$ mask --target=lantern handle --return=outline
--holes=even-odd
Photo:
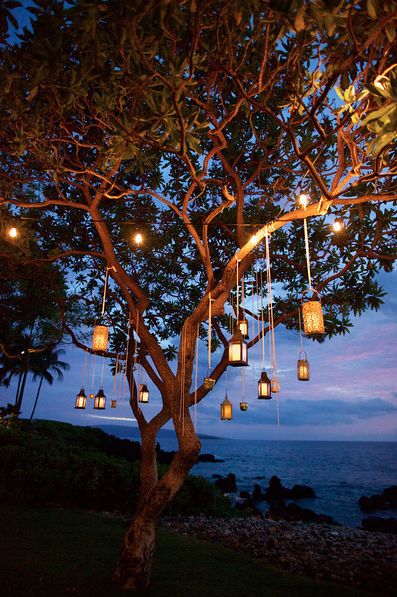
[[[319,292],[317,290],[310,286],[308,290],[304,290],[302,293],[301,301],[303,304],[303,299],[305,294],[306,294],[310,291],[316,294],[320,303],[321,303],[321,296]]]
[[[304,360],[308,361],[307,360],[307,355],[306,351],[302,350],[299,352],[298,359],[299,360],[303,360],[301,359],[300,358],[302,354],[303,354],[305,358]]]

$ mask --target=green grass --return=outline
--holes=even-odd
[[[65,510],[5,506],[1,508],[0,533],[0,592],[3,597],[42,596],[60,597],[67,596],[113,596],[125,594],[114,590],[111,585],[112,571],[126,526],[118,519],[94,513]],[[245,555],[220,546],[165,530],[159,530],[151,587],[144,595],[148,597],[201,597],[205,596],[222,597],[258,597],[263,596],[324,597],[364,595],[362,593],[327,583],[286,573],[267,566]]]

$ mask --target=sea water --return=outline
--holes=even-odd
[[[214,439],[202,439],[202,453],[211,453],[225,462],[215,463],[197,463],[190,473],[202,476],[213,481],[213,475],[226,475],[233,472],[236,476],[238,491],[245,490],[252,491],[255,482],[264,490],[267,486],[271,476],[277,475],[284,485],[291,488],[295,484],[303,484],[312,486],[318,498],[299,500],[299,505],[310,508],[318,513],[330,515],[339,523],[346,526],[359,527],[362,519],[368,515],[361,512],[358,503],[360,496],[381,493],[383,489],[391,485],[397,485],[397,442],[359,442],[240,440]],[[162,449],[167,450],[177,449],[173,439],[163,438],[160,442]],[[397,510],[389,510],[370,514],[386,517],[397,517]],[[267,510],[267,504],[263,503],[263,509]]]

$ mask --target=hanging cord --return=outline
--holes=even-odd
[[[184,434],[184,426],[185,404],[185,378],[186,356],[186,327],[184,326],[182,330],[181,339],[181,351],[182,355],[181,370],[180,395],[180,400],[179,417],[182,422],[182,434]]]
[[[299,325],[299,331],[300,349],[300,354],[303,350],[302,337],[302,326],[301,317],[300,306],[298,311]]]
[[[113,266],[109,266],[111,267],[106,267],[106,270],[104,288],[103,294],[102,305],[101,315],[103,318],[105,311],[106,298],[108,282],[109,271],[112,270],[116,271],[116,268]]]
[[[118,364],[118,353],[116,356],[115,370],[113,386],[113,394],[114,398],[116,396],[117,384]]]
[[[308,235],[307,218],[304,218],[304,230],[305,246],[306,258],[307,272],[309,287],[310,290],[312,290],[311,270],[310,267],[310,257],[309,244]],[[306,207],[303,208],[306,209]]]
[[[101,382],[100,386],[103,390],[104,373],[105,361],[105,359],[103,359],[101,375]]]
[[[274,322],[273,301],[272,286],[271,275],[271,267],[270,256],[269,235],[267,232],[265,236],[266,242],[266,251],[267,273],[268,301],[268,311],[270,335],[270,358],[273,371],[273,379],[277,379],[276,349],[275,346],[275,335]],[[278,392],[276,392],[276,407],[277,427],[281,426],[280,425],[279,400]]]
[[[208,326],[208,369],[210,372],[211,368],[211,363],[212,341],[212,306],[211,291],[209,294],[209,305]]]
[[[136,332],[134,343],[134,352],[131,367],[129,382],[129,390],[131,396],[131,392],[136,388],[133,387],[134,379],[134,372],[136,367],[138,355],[138,344],[139,332],[140,314],[137,308],[137,318],[136,328],[135,332]],[[139,393],[139,388],[140,384],[139,384],[137,389]],[[139,395],[138,400],[139,402]]]
[[[91,393],[94,393],[95,375],[96,373],[96,360],[97,356],[98,355],[94,354],[94,361],[92,371],[92,382]]]
[[[83,373],[82,384],[83,389],[85,385],[85,381],[87,366],[87,353],[85,350],[84,357]]]
[[[236,270],[236,315],[237,321],[238,323],[239,317],[239,260],[236,256],[236,263],[237,261]]]
[[[198,377],[198,359],[199,337],[199,330],[200,324],[197,324],[196,350],[195,361],[195,380],[194,401],[194,423],[196,434],[197,432],[197,399]]]
[[[245,369],[246,368],[242,367],[242,402],[243,402],[247,401],[245,399],[246,392],[245,391]]]
[[[264,290],[263,279],[263,272],[261,269],[260,274],[260,284],[261,288],[260,297],[260,309],[261,309],[260,313],[261,335],[262,358],[262,370],[266,369],[265,368],[265,341],[264,318],[264,305],[263,294]]]

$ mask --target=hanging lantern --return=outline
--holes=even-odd
[[[303,381],[309,381],[310,377],[310,366],[308,361],[306,352],[302,351],[301,351],[298,358],[297,365],[297,376],[298,380]]]
[[[272,399],[271,392],[271,382],[266,372],[262,370],[261,376],[258,382],[258,399],[265,399],[267,400]]]
[[[279,380],[277,376],[274,376],[271,380],[271,393],[275,394],[279,393],[280,389],[280,384]]]
[[[76,397],[75,404],[75,408],[78,409],[85,409],[86,407],[87,398],[83,387],[81,389],[77,396]]]
[[[226,393],[224,401],[221,403],[220,410],[220,419],[223,420],[231,420],[233,417],[232,408],[232,404],[229,400]]]
[[[106,403],[106,397],[102,388],[100,388],[94,399],[94,409],[105,409]]]
[[[244,412],[247,411],[248,407],[248,403],[244,401],[240,402],[240,410]]]
[[[228,364],[234,366],[247,366],[248,362],[247,345],[243,338],[242,334],[239,328],[237,327],[229,343],[229,359]]]
[[[117,401],[114,399],[112,399],[111,402],[111,408],[116,408],[117,404]]]
[[[215,383],[215,379],[209,377],[205,377],[204,380],[203,384],[205,389],[210,390],[212,390],[214,387]]]
[[[93,330],[92,349],[95,351],[106,352],[108,348],[108,336],[109,334],[107,326],[103,325],[95,325]]]
[[[324,323],[321,302],[320,300],[309,300],[302,303],[302,313],[304,328],[304,332],[306,336],[321,337],[324,333]]]
[[[249,338],[248,327],[248,320],[245,318],[243,317],[238,319],[237,326],[240,330],[242,335],[245,339]]]
[[[93,392],[92,391],[89,395],[90,400],[91,399],[94,399],[95,396]]]
[[[146,384],[140,384],[139,391],[139,402],[142,403],[148,403],[149,401],[149,391]]]

